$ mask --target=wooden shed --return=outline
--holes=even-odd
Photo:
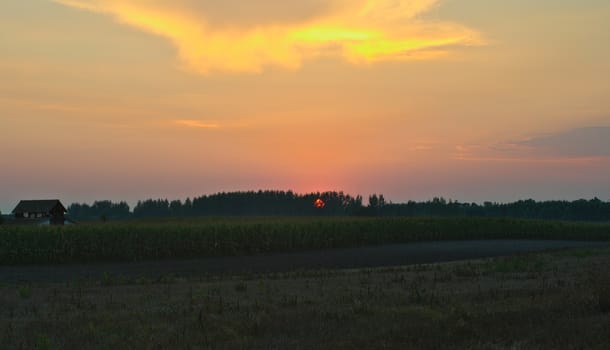
[[[59,200],[56,199],[52,200],[21,200],[12,212],[16,222],[23,220],[24,222],[29,220],[36,219],[36,221],[48,221],[49,224],[54,225],[64,225],[65,221],[65,214],[67,210]]]

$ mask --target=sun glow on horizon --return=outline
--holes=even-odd
[[[440,197],[478,201],[511,200],[523,197],[569,199],[610,194],[610,45],[610,1],[369,0],[44,0],[40,1],[2,0],[0,4],[0,52],[0,156],[3,160],[0,178],[0,210],[23,198],[61,197],[69,202],[107,199],[184,198],[202,193],[259,189],[291,189],[298,193],[319,193],[340,190],[352,194],[383,193],[389,201]],[[327,198],[316,194],[306,204],[312,211],[316,197]]]

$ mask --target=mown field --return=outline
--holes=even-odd
[[[582,249],[472,261],[373,269],[297,271],[271,274],[200,276],[189,278],[162,276],[152,279],[102,275],[96,280],[38,284],[24,283],[0,285],[0,349],[334,349],[610,349],[610,248]]]
[[[85,223],[63,227],[25,226],[0,226],[0,265],[40,263],[44,264],[107,261],[134,261],[168,259],[182,259],[215,256],[258,254],[299,251],[303,250],[442,240],[505,239],[541,239],[610,240],[610,224],[601,224],[490,218],[449,218],[431,217],[427,218],[383,217],[379,218],[329,217],[295,218],[228,217],[224,218],[210,218],[134,221],[110,223]]]

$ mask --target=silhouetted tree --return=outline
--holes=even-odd
[[[169,201],[166,199],[159,199],[155,200],[150,199],[143,201],[138,201],[137,205],[134,208],[133,215],[136,217],[166,217],[171,216],[171,211],[169,205]]]
[[[67,209],[70,216],[78,220],[95,220],[104,218],[106,220],[117,220],[129,218],[131,216],[129,205],[125,202],[114,203],[110,201],[105,200],[103,201],[95,201],[92,205],[75,203],[71,204]]]

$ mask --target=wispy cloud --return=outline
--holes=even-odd
[[[408,148],[410,151],[414,151],[419,152],[436,150],[440,147],[443,146],[441,142],[436,140],[417,140]]]
[[[593,156],[606,157],[610,157],[610,127],[590,127],[573,129],[558,133],[535,137],[515,143],[519,146],[527,147],[536,151],[537,153],[547,155],[557,155],[569,157],[588,157]]]
[[[185,119],[181,119],[179,120],[175,120],[174,122],[179,125],[192,128],[213,129],[221,128],[220,127],[220,125],[216,123],[200,121],[200,120]]]
[[[610,160],[610,127],[599,126],[597,127],[577,128],[557,133],[531,137],[516,141],[503,142],[491,145],[460,145],[455,147],[454,159],[468,161],[512,162],[529,163],[586,163]]]
[[[393,60],[429,59],[447,54],[453,47],[479,44],[483,42],[479,33],[460,24],[435,20],[423,20],[417,16],[433,9],[441,0],[329,0],[327,6],[320,6],[305,18],[297,19],[281,19],[274,21],[230,21],[221,25],[215,17],[214,7],[223,6],[221,0],[212,5],[207,1],[196,2],[185,0],[166,1],[122,0],[52,0],[64,5],[111,15],[120,22],[169,39],[177,47],[181,60],[189,67],[204,75],[213,71],[236,72],[261,72],[266,66],[277,66],[289,69],[299,69],[305,60],[324,55],[338,56],[354,64]],[[273,8],[269,4],[277,4],[278,0],[259,0],[255,3],[262,8]],[[283,6],[298,11],[300,5],[287,5],[285,1]],[[301,0],[305,3],[319,0]],[[233,10],[237,19],[239,11]]]

